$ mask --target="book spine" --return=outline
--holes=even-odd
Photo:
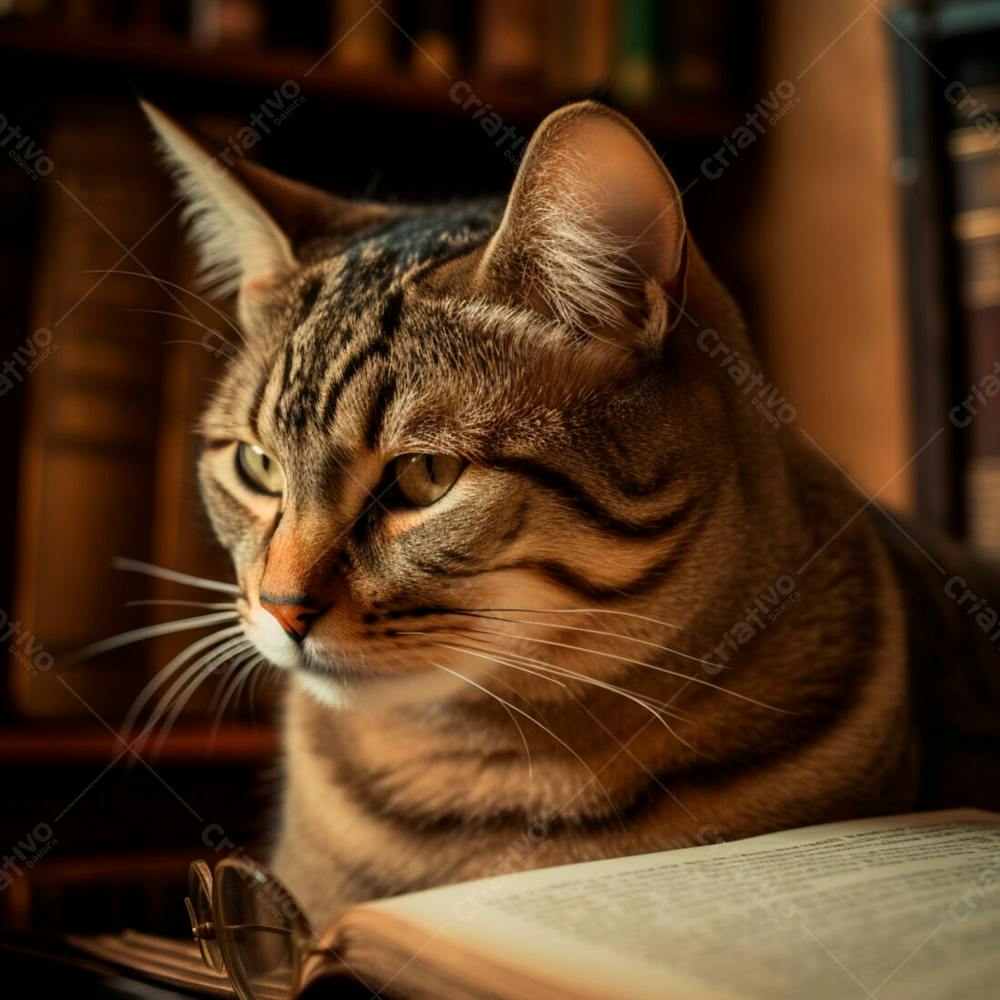
[[[261,44],[264,35],[265,19],[263,7],[257,0],[192,0],[190,26],[192,41],[198,46],[211,47],[234,45],[255,46]]]
[[[102,269],[162,273],[169,226],[157,225],[170,201],[151,154],[134,140],[137,125],[132,107],[80,106],[56,120],[45,144],[55,168],[42,193],[44,221],[41,259],[31,335],[27,412],[19,491],[20,516],[14,611],[19,633],[10,650],[10,690],[19,715],[34,717],[88,714],[72,691],[109,718],[122,714],[144,681],[144,652],[130,647],[88,663],[70,664],[68,656],[91,642],[122,630],[124,603],[146,593],[145,583],[111,570],[112,559],[120,554],[148,558],[150,535],[151,469],[156,442],[161,330],[159,317],[129,313],[136,307],[169,308],[144,279],[101,274]]]
[[[613,78],[616,90],[625,101],[638,104],[649,101],[657,91],[659,33],[658,28],[662,12],[654,0],[620,0],[617,11],[616,38],[616,51]]]
[[[296,50],[321,54],[329,47],[331,6],[321,0],[262,0],[266,15],[266,44],[268,48],[283,50]]]
[[[546,6],[545,46],[546,52],[546,81],[553,93],[560,96],[581,95],[608,84],[611,79],[614,38],[614,9],[612,0],[551,0]]]
[[[202,411],[207,392],[217,383],[235,351],[234,335],[221,318],[197,298],[179,292],[165,336],[161,382],[161,402],[156,444],[151,522],[150,559],[155,564],[210,579],[230,579],[232,572],[220,547],[215,544],[199,499],[197,483],[198,437],[192,432]],[[148,643],[147,674],[152,678],[200,634],[184,632],[162,636]],[[150,581],[150,591],[161,600],[204,600],[205,594],[168,582]],[[183,256],[171,279],[184,289],[196,288],[196,269],[188,248],[178,246]],[[207,713],[213,686],[210,680],[197,688],[184,709],[184,717]],[[166,605],[151,610],[150,620],[166,622],[200,613],[182,606]]]
[[[584,0],[584,8],[579,34],[578,63],[571,76],[571,86],[578,90],[586,90],[607,84],[610,80],[612,72],[614,6],[612,0]]]
[[[531,0],[482,0],[479,6],[478,42],[478,73],[484,79],[512,85],[536,83],[544,76],[544,14],[542,6]]]
[[[373,7],[369,0],[334,0],[331,16],[330,58],[323,64],[354,72],[381,73],[393,69],[394,57],[393,49],[395,29],[387,14],[393,16],[393,5],[386,0],[379,8]]]
[[[0,407],[5,435],[5,459],[7,474],[0,478],[0,550],[8,554],[15,551],[18,534],[17,523],[18,477],[12,473],[19,465],[25,413],[25,380],[29,377],[20,359],[24,358],[26,333],[31,332],[30,293],[33,278],[31,256],[25,252],[25,235],[36,231],[38,201],[42,190],[38,179],[34,179],[8,156],[0,159],[0,272],[3,276],[0,287]],[[9,554],[0,576],[0,616],[9,621],[13,614],[14,584]],[[4,695],[8,689],[8,664],[0,658],[0,715],[8,715],[8,703]],[[0,626],[0,636],[6,632],[7,620]],[[24,131],[34,133],[36,129],[28,127]]]
[[[729,74],[728,64],[736,58],[734,54],[727,51],[727,42],[732,42],[732,32],[741,28],[741,16],[746,18],[746,10],[739,11],[727,0],[698,0],[698,3],[674,3],[669,5],[667,22],[661,36],[670,51],[661,53],[665,89],[678,94],[698,98],[718,97],[726,93]]]
[[[212,303],[194,291],[198,286],[195,253],[185,240],[179,237],[173,240],[169,316],[165,320],[160,411],[155,452],[153,504],[150,513],[152,528],[150,559],[156,564],[204,578],[229,581],[234,575],[228,556],[214,538],[199,496],[197,474],[200,443],[194,431],[212,390],[238,355],[241,334],[225,303]],[[220,681],[227,676],[229,661],[224,659],[211,668],[211,675],[196,687],[181,711],[180,720],[210,716]],[[148,646],[148,676],[157,674],[201,633],[181,633],[159,637]],[[240,126],[239,120],[216,116],[201,116],[190,123],[205,136],[233,135]],[[151,591],[164,600],[205,600],[205,595],[166,581],[151,581]],[[149,615],[155,621],[168,622],[199,612],[167,604]]]
[[[414,21],[412,29],[407,32],[413,40],[407,62],[413,76],[427,81],[432,85],[457,75],[461,71],[460,47],[462,43],[462,27],[459,7],[447,0],[423,0],[412,4]]]
[[[967,394],[951,412],[951,420],[965,433],[965,481],[967,534],[971,545],[984,555],[1000,559],[1000,355],[1000,152],[995,137],[972,126],[957,129],[949,136],[948,150],[953,166],[956,214],[952,226],[958,249],[961,303],[964,315]]]

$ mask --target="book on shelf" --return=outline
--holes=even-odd
[[[8,472],[0,482],[0,551],[12,553],[16,548],[18,492],[17,476],[12,473],[19,465],[25,410],[25,372],[17,366],[12,370],[3,366],[41,350],[34,342],[24,339],[32,332],[29,301],[32,272],[30,257],[25,251],[25,234],[33,232],[37,223],[36,212],[41,192],[38,182],[8,156],[0,160],[0,272],[4,276],[0,286],[0,406],[5,434],[4,454]],[[5,636],[13,603],[13,581],[10,573],[0,573],[0,636]],[[7,690],[7,665],[0,656],[0,689]],[[7,714],[7,700],[0,692],[0,716]],[[3,645],[9,647],[11,637]],[[25,128],[30,135],[34,128]]]
[[[664,21],[667,12],[664,6],[652,0],[619,0],[616,13],[615,38],[616,43],[613,64],[613,81],[617,92],[626,100],[635,103],[645,103],[656,93],[660,82],[661,48],[665,40]]]
[[[959,294],[964,320],[967,397],[956,402],[953,419],[965,436],[965,484],[967,533],[970,543],[982,554],[1000,559],[1000,399],[994,399],[1000,391],[1000,147],[995,134],[967,124],[949,134],[947,146],[953,169],[955,212],[952,231],[958,248]],[[984,96],[977,98],[980,107],[989,107]]]
[[[408,997],[573,998],[738,998],[788,996],[838,999],[861,990],[885,1000],[952,996],[975,1000],[993,997],[1000,972],[1000,814],[972,809],[830,823],[725,843],[711,826],[701,830],[703,846],[501,875],[349,907],[310,943],[303,970],[309,997],[336,996],[345,976],[355,977],[377,994]],[[195,945],[132,934],[72,939],[87,954],[208,995],[232,995],[225,977],[202,966]],[[260,997],[282,997],[290,973],[284,948],[255,948]],[[255,924],[278,926],[277,908],[259,892]],[[544,857],[544,832],[526,847]]]
[[[159,415],[153,461],[153,496],[148,514],[152,527],[148,557],[156,565],[211,580],[231,581],[233,574],[230,558],[214,537],[199,495],[197,468],[201,445],[196,428],[210,394],[238,355],[242,335],[235,318],[231,300],[216,302],[200,293],[195,252],[174,223],[170,262],[165,275],[169,283],[161,289],[165,300],[161,352]],[[180,720],[238,715],[265,720],[275,708],[275,686],[256,683],[268,668],[253,669],[247,649],[241,645],[235,655],[214,657],[215,651],[238,645],[235,637],[220,647],[210,646],[183,669],[193,669],[199,661],[212,672],[204,681],[179,691],[178,714]],[[206,632],[195,630],[162,635],[144,645],[145,679],[149,679]],[[190,122],[203,136],[235,137],[243,123],[236,117],[203,114]],[[205,594],[174,582],[157,579],[147,585],[154,598],[167,602],[205,600]],[[201,613],[182,604],[169,603],[147,609],[149,620],[165,623]],[[214,147],[224,151],[227,143],[218,137]],[[245,151],[252,158],[256,150]]]
[[[553,101],[603,90],[612,82],[617,95],[630,104],[647,104],[662,96],[725,97],[744,81],[747,60],[746,25],[753,17],[730,0],[702,0],[698,3],[665,3],[646,0],[486,0],[469,3],[447,0],[326,0],[152,0],[137,5],[103,4],[88,0],[57,4],[20,1],[6,12],[23,20],[43,20],[71,31],[86,29],[129,37],[186,36],[195,49],[227,48],[266,58],[270,50],[296,51],[317,56],[324,69],[351,73],[407,75],[432,90],[463,76],[490,86],[522,91],[545,86]]]
[[[578,95],[610,83],[614,53],[615,5],[614,0],[551,0],[544,6],[547,18],[546,77],[548,86],[555,95]]]
[[[76,662],[76,654],[93,642],[136,628],[201,613],[175,604],[147,605],[142,602],[203,600],[204,594],[169,582],[114,569],[115,557],[133,558],[210,579],[232,579],[228,558],[213,538],[198,497],[196,424],[211,387],[236,353],[236,335],[224,307],[197,295],[193,255],[177,228],[177,204],[144,136],[146,126],[130,102],[109,115],[106,103],[58,118],[43,144],[58,167],[59,186],[47,178],[41,194],[44,232],[33,315],[21,339],[33,349],[17,389],[26,395],[13,613],[20,632],[11,639],[7,686],[14,714],[23,718],[90,716],[73,691],[110,721],[119,721],[149,679],[203,632],[197,630],[165,635]],[[217,681],[210,679],[192,696],[188,715],[211,713]],[[204,116],[195,123],[210,135],[235,134],[239,120]]]
[[[297,50],[318,56],[327,50],[331,43],[329,39],[332,8],[330,0],[261,0],[264,7],[264,42],[268,48],[289,51]]]
[[[160,406],[153,459],[153,497],[148,514],[152,527],[148,559],[158,565],[213,580],[231,581],[233,570],[228,556],[215,540],[199,497],[197,473],[200,444],[196,427],[209,395],[237,354],[240,337],[229,302],[213,302],[200,293],[195,253],[179,231],[175,218],[164,223],[173,236],[171,263],[164,276],[170,283],[162,289],[164,304],[160,377]],[[164,635],[144,644],[147,677],[162,669],[203,633],[195,631]],[[184,708],[185,717],[214,713],[213,700],[229,663],[221,661],[213,677],[197,687]],[[243,122],[230,116],[202,115],[191,120],[191,126],[206,136],[235,136]],[[205,594],[168,581],[152,580],[148,585],[153,597],[164,601],[205,600]],[[182,605],[166,604],[147,609],[150,621],[166,622],[202,613]],[[215,148],[225,149],[221,139]]]
[[[24,333],[37,347],[21,388],[27,395],[19,490],[19,525],[13,614],[21,638],[10,646],[9,688],[16,713],[32,717],[87,714],[72,690],[100,712],[118,716],[142,682],[141,656],[127,649],[110,654],[99,663],[69,664],[69,656],[90,642],[121,630],[123,603],[146,594],[145,583],[110,572],[111,560],[120,554],[144,555],[149,552],[152,473],[157,433],[162,317],[147,315],[137,320],[131,308],[167,308],[145,280],[104,275],[103,269],[140,270],[129,249],[154,273],[163,273],[171,237],[169,226],[157,224],[170,201],[148,150],[135,142],[132,102],[79,104],[57,116],[42,143],[55,168],[42,189],[42,229],[30,329]]]
[[[190,11],[190,30],[192,41],[197,45],[208,47],[231,45],[258,46],[263,40],[265,33],[265,19],[263,5],[255,0],[192,0]]]
[[[543,7],[533,0],[480,0],[477,6],[478,30],[477,73],[482,79],[513,85],[538,83],[543,75],[544,57]]]
[[[741,48],[751,41],[745,30],[749,5],[732,4],[727,0],[698,0],[691,3],[677,3],[670,5],[669,22],[664,33],[664,44],[670,46],[661,59],[667,73],[662,89],[692,97],[713,98],[725,93],[734,76],[739,76],[743,68],[739,66]]]
[[[474,8],[472,4],[456,4],[448,0],[403,0],[398,5],[397,15],[399,28],[395,33],[397,43],[404,47],[400,61],[414,77],[438,86],[443,79],[451,79],[466,71],[467,67],[465,58],[472,48]]]
[[[384,12],[373,7],[369,0],[334,0],[327,66],[335,66],[343,70],[375,74],[391,70],[394,62],[393,36],[396,29]]]

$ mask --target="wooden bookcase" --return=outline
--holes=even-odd
[[[202,48],[175,34],[11,19],[0,20],[0,77],[9,93],[24,94],[15,107],[20,128],[44,144],[57,120],[80,117],[79,142],[86,143],[87,121],[114,120],[121,137],[122,157],[110,146],[106,155],[111,175],[136,149],[149,150],[149,130],[135,106],[135,94],[147,97],[178,116],[224,138],[288,81],[295,80],[302,99],[273,142],[263,142],[250,153],[274,169],[346,194],[405,200],[448,199],[506,192],[516,165],[501,154],[473,116],[449,95],[450,79],[414,78],[398,68],[376,73],[348,72],[313,52],[282,48]],[[699,165],[741,121],[743,110],[738,98],[707,101],[666,96],[649,103],[623,105],[660,150],[682,189],[699,174]],[[751,169],[736,179],[722,178],[704,198],[697,187],[685,207],[718,269],[739,287],[737,249],[727,235],[747,204],[746,191]],[[513,85],[478,79],[472,74],[467,87],[526,137],[545,114],[571,97],[539,85]],[[51,290],[37,287],[41,245],[26,256],[17,247],[24,271],[22,313]],[[171,483],[178,503],[184,503],[203,552],[212,548],[189,487]],[[0,345],[8,354],[24,338],[25,324],[12,311],[0,325]],[[0,571],[0,596],[6,596],[5,609],[17,606],[13,548]],[[39,241],[46,232],[41,210],[26,211],[21,239]],[[149,172],[161,187],[164,210],[170,205],[169,188],[151,152],[146,152]],[[22,392],[19,400],[5,400],[5,414],[15,428],[25,417]],[[44,501],[44,493],[20,491],[23,517]],[[190,395],[190,374],[172,370],[165,355],[162,370]],[[152,289],[147,303],[129,300],[126,307],[174,308]],[[3,492],[4,509],[15,512],[17,484],[10,476]],[[158,241],[166,230],[179,246],[176,219],[169,219],[153,236]],[[140,393],[150,406],[167,407],[162,390]],[[181,256],[171,276],[183,283],[187,261]],[[159,323],[163,341],[177,333],[155,316],[147,324]],[[159,443],[182,454],[181,434]],[[152,538],[148,558],[163,551],[162,539]],[[157,594],[136,582],[136,598]],[[29,201],[39,202],[38,184],[28,186]],[[175,516],[170,529],[175,538],[181,531]],[[199,565],[181,567],[198,573]]]
[[[6,727],[0,734],[0,772],[4,778],[5,809],[0,812],[0,840],[4,845],[5,865],[0,896],[0,927],[90,930],[131,925],[183,936],[185,930],[182,904],[188,862],[200,856],[212,863],[228,851],[216,852],[224,837],[253,856],[269,835],[277,786],[275,734],[271,728],[229,723],[219,729],[210,750],[205,725],[179,725],[156,755],[143,751],[143,761],[133,758],[108,730],[83,723],[27,728]]]
[[[1000,3],[995,0],[944,0],[940,2],[902,2],[890,12],[897,78],[899,146],[898,175],[904,210],[915,449],[937,436],[915,459],[918,512],[922,519],[961,538],[967,530],[967,510],[964,477],[967,455],[967,436],[947,418],[952,407],[967,396],[972,378],[968,368],[965,322],[960,299],[961,276],[952,224],[955,210],[955,180],[947,149],[947,137],[958,121],[956,106],[961,96],[983,87],[1000,85]]]
[[[498,152],[477,121],[449,95],[449,80],[415,79],[402,72],[355,73],[321,62],[314,52],[237,48],[206,51],[180,37],[0,19],[0,81],[6,93],[19,95],[10,118],[44,145],[54,123],[69,116],[105,115],[120,123],[124,145],[148,146],[150,136],[133,98],[144,95],[184,121],[215,122],[239,124],[288,80],[301,87],[302,104],[281,128],[281,142],[262,143],[254,152],[267,166],[348,195],[426,200],[504,193],[513,177],[514,164]],[[207,823],[221,822],[234,841],[249,848],[266,835],[277,784],[276,737],[271,724],[237,720],[223,725],[211,755],[204,754],[211,724],[196,718],[183,721],[149,765],[121,760],[103,774],[121,747],[90,717],[26,721],[0,699],[0,767],[8,800],[17,804],[0,822],[0,844],[17,844],[36,823],[48,823],[94,783],[57,825],[57,845],[31,873],[0,896],[0,924],[98,928],[128,920],[150,930],[181,931],[178,905],[188,860]],[[624,107],[658,147],[683,189],[746,113],[742,101],[664,99]],[[0,347],[6,357],[24,340],[33,305],[47,290],[38,288],[44,215],[40,188],[3,163],[0,175],[12,177],[7,200],[19,206],[3,249],[18,262],[17,281],[0,321]],[[686,207],[722,274],[735,278],[735,251],[727,235],[747,203],[748,170],[712,186],[711,197],[695,195]],[[471,77],[468,87],[526,137],[547,113],[574,95],[554,93],[542,86],[507,86]],[[0,563],[0,596],[4,610],[16,605],[15,545],[9,545]],[[190,510],[200,552],[212,549],[188,485],[170,484],[177,503]],[[16,539],[17,477],[11,474],[0,491],[10,543]],[[27,416],[23,395],[4,401],[5,428],[17,443]],[[167,360],[163,377],[189,395],[203,390],[202,374],[173,369]],[[160,434],[159,445],[183,455],[182,433]],[[162,389],[148,393],[148,405],[166,409]],[[181,282],[190,259],[178,256],[172,273]],[[110,568],[94,566],[94,588],[101,588]],[[752,60],[755,40],[741,35],[740,48]],[[21,493],[21,515],[41,499]],[[16,445],[5,452],[12,470],[17,467]],[[184,527],[174,515],[169,532],[176,536]],[[139,901],[133,897],[138,884],[148,887]],[[177,567],[198,573],[198,564]],[[151,295],[148,306],[163,308]]]

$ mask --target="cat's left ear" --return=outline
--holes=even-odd
[[[500,227],[488,246],[477,276],[482,289],[503,297],[520,296],[522,301],[572,328],[625,347],[654,349],[674,319],[684,296],[687,261],[687,230],[679,191],[665,166],[644,136],[624,116],[595,102],[581,102],[556,111],[542,122],[524,154]]]
[[[389,207],[368,203],[352,202],[276,174],[248,160],[230,146],[215,149],[212,142],[185,129],[159,109],[142,100],[141,107],[156,132],[159,144],[186,202],[185,217],[200,255],[202,283],[218,296],[238,292],[237,308],[243,326],[252,328],[278,284],[301,266],[311,242],[333,239],[382,220],[390,211]]]

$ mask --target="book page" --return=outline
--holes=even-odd
[[[813,998],[996,997],[1000,982],[1000,814],[964,810],[840,823],[766,835],[742,841],[508,875],[414,894],[364,906],[404,920],[413,928],[412,946],[422,964],[443,960],[457,952],[482,954],[486,970],[500,965],[524,971],[529,979],[561,980],[571,995],[639,997],[762,997],[805,995]],[[498,996],[513,995],[501,980],[492,985]]]

